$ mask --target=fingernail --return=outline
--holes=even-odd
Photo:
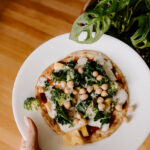
[[[29,121],[27,117],[24,117],[25,124],[28,126],[29,126]]]

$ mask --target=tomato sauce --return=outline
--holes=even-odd
[[[45,93],[40,93],[40,97],[43,103],[46,103],[47,101],[47,97],[46,99]]]

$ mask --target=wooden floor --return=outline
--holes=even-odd
[[[53,37],[70,31],[73,22],[79,14],[86,0],[0,0],[0,150],[18,150],[20,142],[21,136],[16,126],[12,112],[12,99],[11,101],[13,84],[18,71],[21,65],[31,52],[37,47],[44,42]],[[140,149],[141,150],[150,150],[150,135]]]

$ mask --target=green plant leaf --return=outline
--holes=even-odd
[[[115,12],[119,11],[123,9],[129,4],[130,0],[101,0],[96,6],[94,9],[96,11],[100,14],[103,15],[108,15],[114,12]]]
[[[150,0],[145,0],[146,5],[149,10],[150,10]]]
[[[136,31],[131,37],[131,41],[133,45],[137,48],[142,49],[148,47],[150,47],[150,13],[145,14],[147,15],[142,15],[136,18],[135,17],[135,22],[138,21],[138,27],[139,27]]]
[[[110,25],[110,18],[107,16],[101,16],[94,11],[84,12],[81,16],[80,15],[74,23],[72,29],[71,33],[70,34],[70,39],[75,41],[79,43],[84,43],[88,44],[92,43],[96,41],[109,29]],[[82,32],[86,32],[87,34],[86,38],[83,41],[79,40],[79,37]],[[95,35],[93,37],[93,33],[94,31]]]

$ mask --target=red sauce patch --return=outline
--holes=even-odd
[[[46,99],[45,93],[40,93],[40,97],[44,104],[45,103],[47,102],[47,97]]]
[[[88,124],[87,128],[90,135],[92,135],[95,131],[96,133],[96,130],[100,129],[98,127],[90,126]]]

